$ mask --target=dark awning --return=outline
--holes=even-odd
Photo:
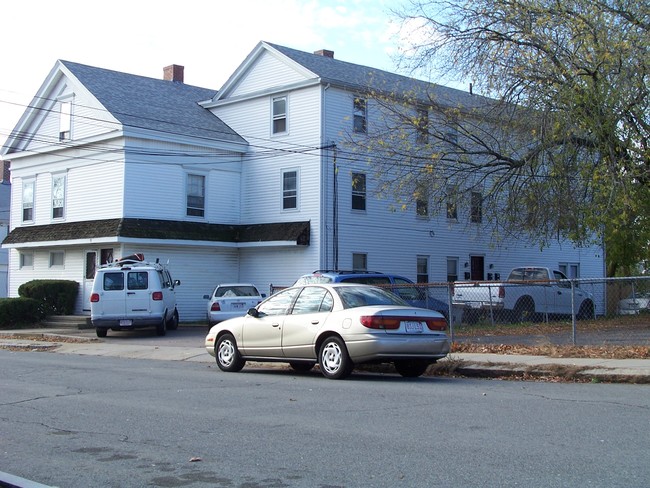
[[[88,221],[58,223],[45,225],[17,227],[9,233],[1,244],[12,245],[43,242],[62,241],[118,237],[149,239],[223,242],[244,243],[279,241],[295,241],[296,245],[310,245],[310,225],[309,221],[297,222],[287,222],[241,225],[215,224],[166,220],[125,218]]]

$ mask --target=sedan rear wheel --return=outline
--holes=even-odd
[[[430,363],[429,361],[414,359],[412,360],[398,360],[394,362],[395,367],[397,371],[401,376],[406,377],[418,377],[425,373]]]
[[[237,348],[237,345],[234,337],[230,334],[225,334],[219,338],[216,345],[216,361],[218,366],[222,371],[229,372],[239,372],[244,366],[246,361],[241,356]]]
[[[343,340],[336,336],[333,336],[326,339],[321,346],[319,354],[319,362],[321,371],[324,376],[330,379],[342,379],[350,375],[353,368],[353,364],[348,354],[347,349]]]

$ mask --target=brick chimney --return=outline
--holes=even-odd
[[[167,81],[172,81],[182,83],[184,82],[184,66],[176,65],[176,64],[164,67],[164,75],[163,79]]]
[[[324,57],[333,58],[334,58],[334,51],[323,49],[322,49],[314,52],[315,55],[319,55]]]
[[[10,183],[10,161],[6,160],[2,161],[0,161],[1,164],[2,162],[3,167],[2,178],[0,181],[4,183]]]

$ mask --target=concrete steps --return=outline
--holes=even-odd
[[[49,316],[41,321],[41,326],[49,328],[66,329],[88,329],[93,328],[90,320],[90,316],[80,315],[65,315],[63,316]]]

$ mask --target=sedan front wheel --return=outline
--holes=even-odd
[[[343,340],[336,336],[333,336],[326,339],[321,346],[319,354],[319,363],[322,374],[329,379],[342,379],[350,375],[353,368],[353,364],[348,354],[347,349]]]
[[[237,348],[237,345],[234,337],[230,334],[225,334],[218,338],[215,350],[216,352],[216,361],[218,366],[222,371],[229,372],[239,372],[244,366],[246,361],[241,356]]]

